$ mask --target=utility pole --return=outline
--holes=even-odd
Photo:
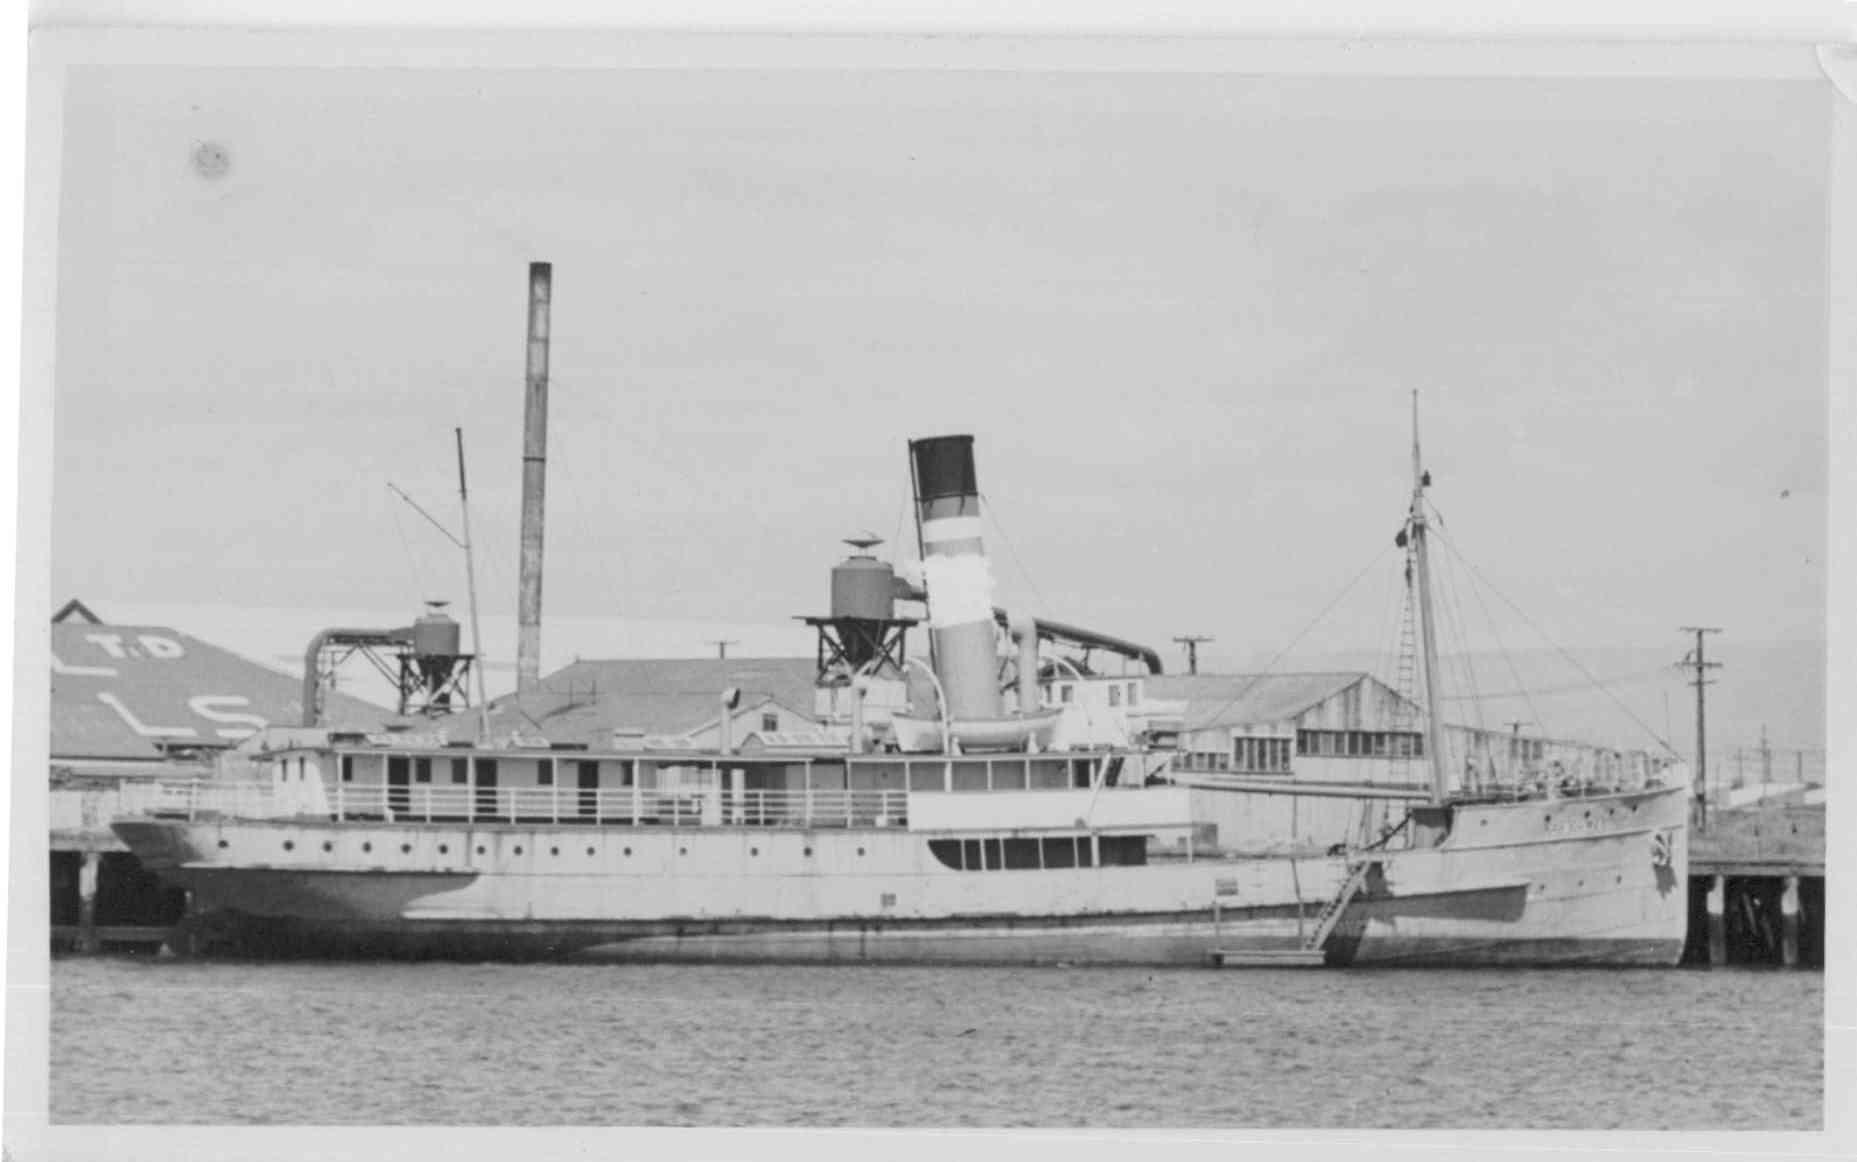
[[[1714,683],[1705,676],[1708,670],[1720,668],[1721,663],[1707,661],[1705,657],[1705,635],[1722,632],[1718,627],[1681,626],[1681,632],[1696,634],[1695,650],[1679,664],[1694,669],[1694,677],[1691,683],[1696,688],[1696,754],[1697,758],[1696,795],[1698,830],[1706,832],[1707,820],[1707,773],[1705,687]]]
[[[1202,643],[1207,643],[1216,640],[1210,636],[1196,635],[1175,636],[1172,640],[1185,646],[1187,654],[1190,675],[1197,675],[1197,646]]]
[[[728,646],[740,643],[735,639],[709,639],[709,643],[716,645],[718,652],[717,656],[721,660],[726,660]]]

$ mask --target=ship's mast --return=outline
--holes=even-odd
[[[1409,515],[1409,525],[1418,584],[1418,608],[1423,656],[1422,687],[1427,717],[1427,743],[1431,772],[1431,803],[1441,806],[1448,794],[1437,686],[1437,651],[1431,596],[1423,491],[1430,481],[1422,466],[1419,440],[1417,391],[1413,391],[1413,489]]]

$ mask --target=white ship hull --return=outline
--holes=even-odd
[[[1125,866],[1102,854],[1104,866],[964,871],[938,857],[926,835],[896,827],[599,827],[553,824],[383,824],[308,819],[210,820],[127,819],[116,829],[147,866],[192,891],[195,911],[243,953],[315,953],[725,961],[880,961],[950,963],[1204,964],[1216,947],[1283,951],[1300,947],[1349,874],[1344,857],[1234,859],[1201,852]],[[1379,853],[1321,949],[1328,964],[1674,964],[1681,955],[1687,924],[1687,802],[1681,788],[1666,788],[1571,799],[1458,806],[1450,833],[1440,845]]]

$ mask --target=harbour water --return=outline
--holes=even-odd
[[[51,1114],[54,1123],[560,1125],[1728,1129],[1817,1130],[1823,1122],[1823,975],[1769,970],[1311,971],[558,965],[183,962],[103,957],[59,960],[52,967]]]

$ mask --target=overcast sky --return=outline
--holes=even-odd
[[[465,597],[458,553],[388,490],[390,480],[456,527],[452,427],[465,427],[491,653],[513,642],[527,262],[555,263],[545,659],[618,652],[618,618],[674,623],[653,652],[699,652],[715,621],[752,648],[807,639],[758,629],[824,610],[839,538],[865,527],[908,543],[906,439],[972,431],[1003,603],[1160,645],[1183,633],[1215,634],[1207,665],[1250,664],[1283,648],[1364,568],[1368,574],[1302,648],[1375,649],[1396,615],[1399,562],[1392,548],[1409,485],[1409,391],[1421,390],[1425,448],[1453,557],[1464,642],[1541,645],[1499,598],[1467,588],[1478,574],[1563,645],[1671,647],[1682,623],[1721,625],[1743,641],[1820,640],[1825,628],[1827,90],[1802,82],[1304,79],[1195,76],[115,68],[74,72],[65,112],[51,587],[125,621],[148,615],[267,657],[332,620],[406,620],[426,596]],[[203,142],[224,150],[223,173],[197,163]]]

